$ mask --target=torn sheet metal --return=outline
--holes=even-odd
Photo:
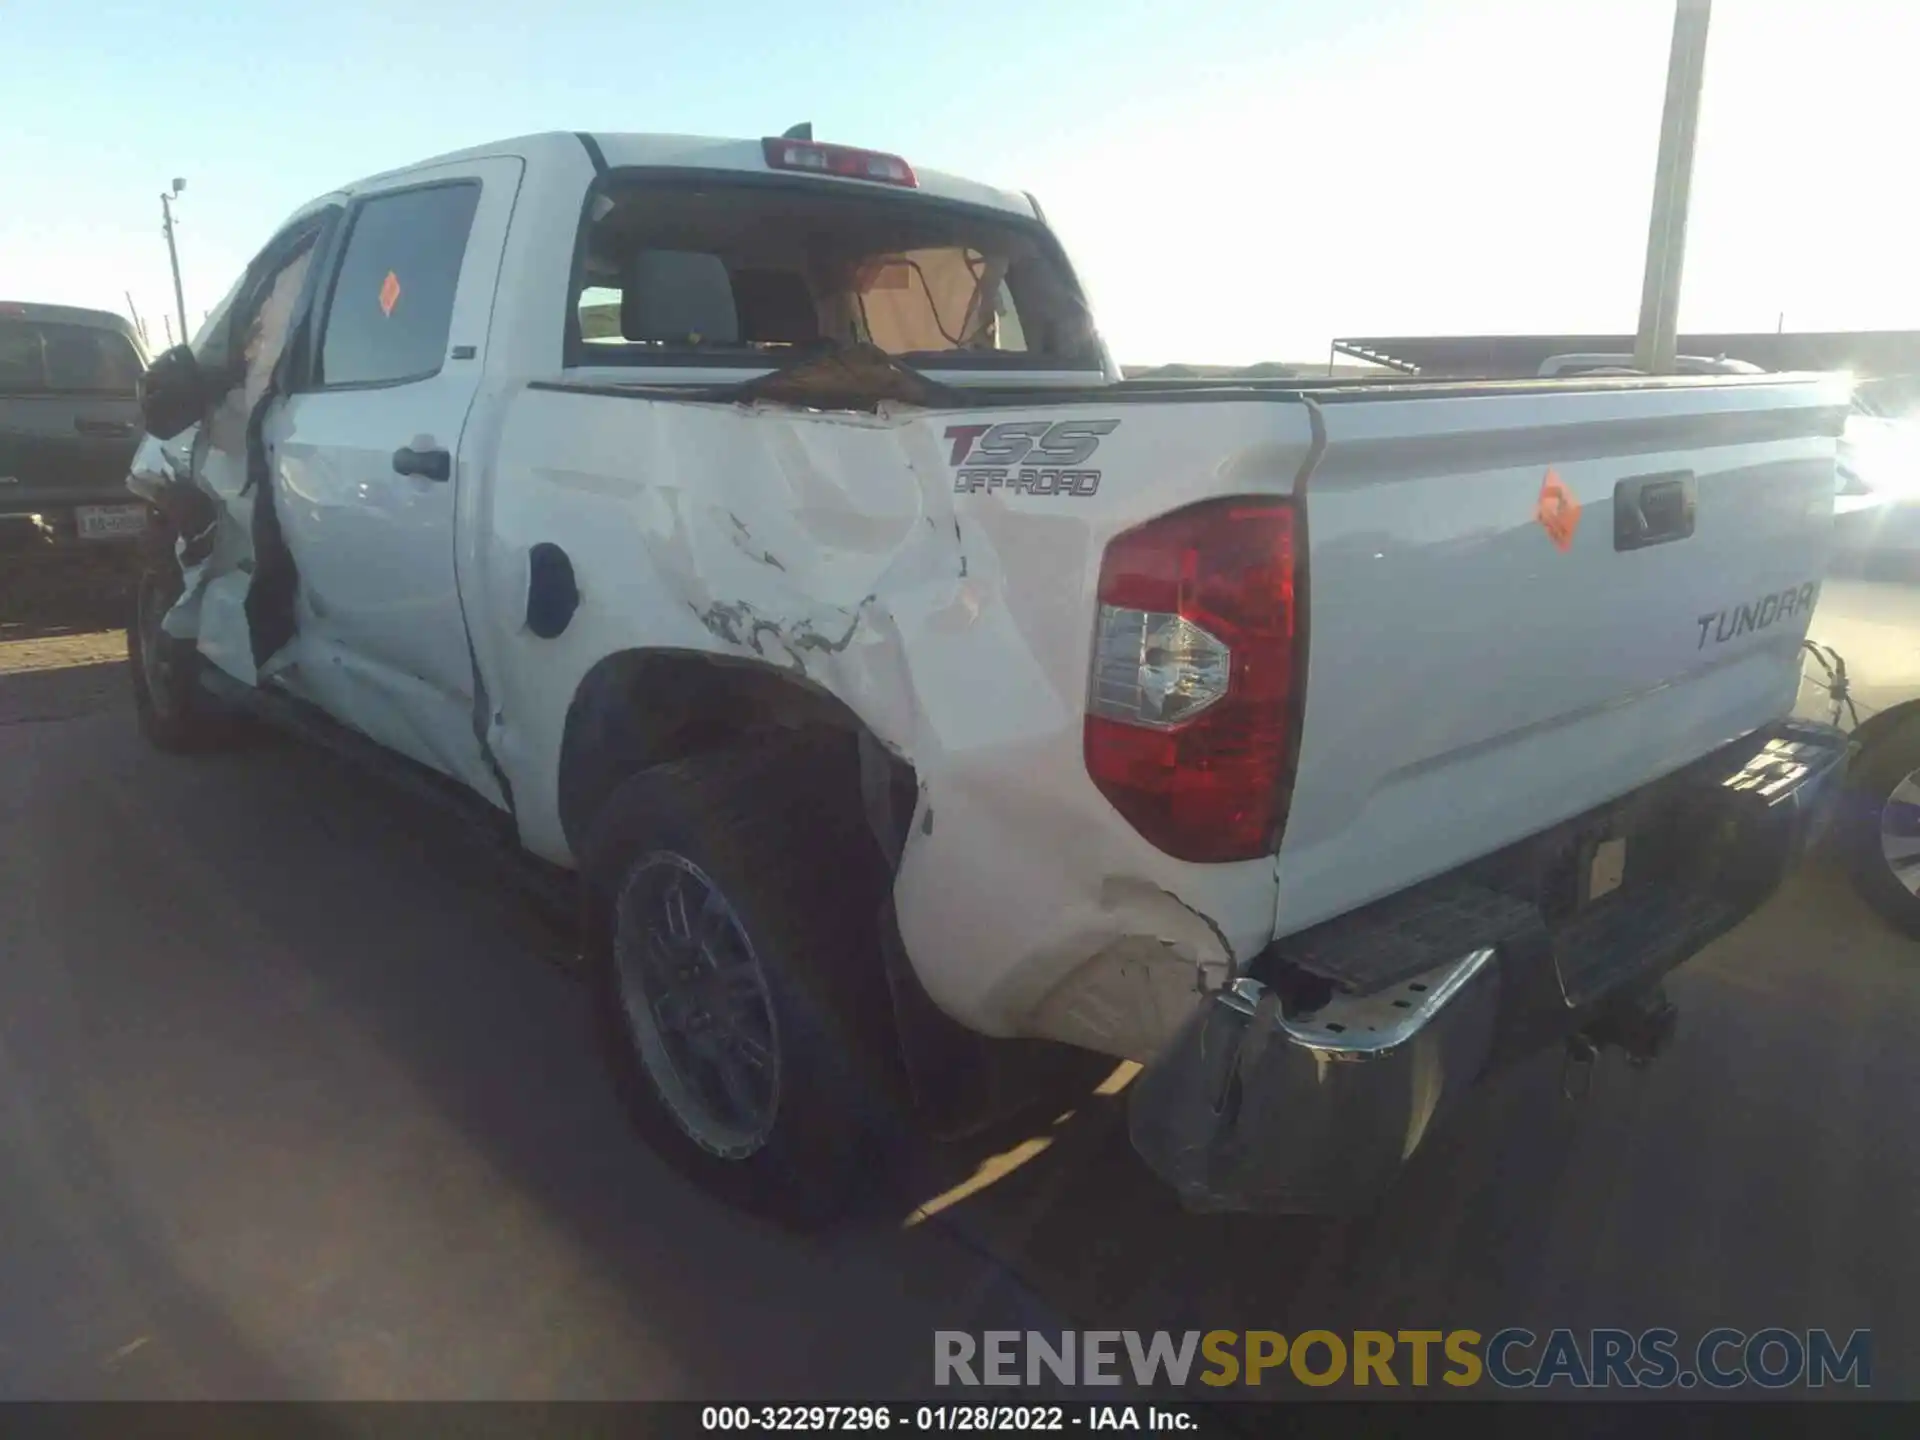
[[[128,487],[156,504],[174,520],[184,585],[182,595],[162,623],[170,636],[195,640],[208,660],[248,685],[259,680],[246,608],[255,563],[254,514],[257,486],[249,480],[249,428],[256,424],[290,335],[291,326],[312,253],[310,248],[278,271],[241,346],[239,380],[216,401],[201,424],[169,443],[148,437],[135,455]]]
[[[949,1014],[985,1034],[1045,1036],[1144,1058],[1272,937],[1273,862],[1198,866],[1172,860],[1143,842],[1091,785],[1082,754],[1088,646],[1100,556],[1110,535],[1189,501],[1217,494],[1223,472],[1244,492],[1286,490],[1312,440],[1300,408],[1267,404],[1106,408],[1094,403],[1048,404],[1034,422],[1104,421],[1100,475],[1084,495],[975,490],[957,480],[953,429],[1026,419],[1014,411],[929,410],[891,398],[867,411],[705,401],[542,387],[516,394],[499,420],[497,461],[460,501],[476,545],[460,574],[479,665],[496,708],[487,741],[513,784],[523,838],[535,854],[566,863],[555,775],[571,697],[594,664],[623,650],[678,651],[762,665],[843,700],[886,750],[912,765],[921,791],[899,858],[895,897],[904,947],[928,994]],[[530,554],[537,544],[564,549],[579,580],[580,607],[563,635],[541,640],[524,626]]]
[[[938,383],[894,359],[887,351],[869,342],[843,346],[817,358],[778,370],[738,386],[714,392],[702,398],[735,403],[768,403],[822,410],[877,412],[885,402],[933,409],[965,407],[965,392]]]

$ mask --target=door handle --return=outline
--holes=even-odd
[[[74,429],[81,434],[91,436],[122,438],[131,436],[134,432],[133,422],[75,418]]]
[[[1694,533],[1697,503],[1696,481],[1692,471],[1677,471],[1633,477],[1616,483],[1614,503],[1614,550],[1627,551],[1689,538]]]
[[[397,449],[392,456],[392,467],[398,474],[418,476],[431,481],[447,482],[451,475],[451,457],[447,450],[439,448],[415,448],[408,446]]]

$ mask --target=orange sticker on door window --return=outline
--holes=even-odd
[[[401,286],[396,274],[390,270],[382,283],[379,293],[379,304],[384,314],[390,317],[401,294]]]
[[[1557,549],[1563,553],[1570,551],[1581,512],[1581,504],[1552,468],[1547,471],[1537,502],[1536,519]]]

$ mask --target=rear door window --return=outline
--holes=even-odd
[[[133,397],[143,368],[133,345],[126,337],[108,328],[58,322],[0,319],[0,393]]]
[[[324,388],[406,383],[438,374],[445,359],[457,287],[480,190],[478,182],[459,182],[377,195],[357,207],[330,298],[321,348],[319,383]]]

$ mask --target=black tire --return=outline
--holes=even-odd
[[[877,937],[876,914],[887,882],[879,853],[847,798],[858,789],[844,762],[854,753],[843,737],[828,736],[693,756],[633,775],[608,798],[582,848],[583,916],[597,1024],[613,1078],[641,1135],[669,1164],[727,1203],[798,1229],[816,1229],[844,1216],[864,1180],[870,1187],[899,1112],[903,1084]],[[707,1047],[676,1029],[688,1007],[678,988],[713,986],[693,1007]],[[691,946],[679,938],[699,923],[718,933],[732,925],[742,939]],[[765,982],[725,986],[718,976],[743,973],[742,956]],[[739,1083],[714,1097],[711,1076],[729,1063]],[[704,902],[704,923],[685,915],[705,886],[722,899]],[[683,893],[678,927],[661,898],[677,886]]]
[[[1920,714],[1899,722],[1868,743],[1849,776],[1845,808],[1841,818],[1841,842],[1848,873],[1857,892],[1885,920],[1906,935],[1920,940],[1920,896],[1911,891],[1892,867],[1883,842],[1883,837],[1920,839],[1920,805],[1893,803],[1893,796],[1905,781],[1920,771]],[[1907,872],[1920,884],[1920,870]]]
[[[182,575],[169,547],[156,544],[143,556],[133,588],[132,612],[127,628],[129,664],[139,727],[143,736],[158,749],[172,753],[199,753],[235,746],[245,735],[242,719],[221,706],[199,684],[200,655],[195,644],[166,635],[159,622],[182,594]]]

